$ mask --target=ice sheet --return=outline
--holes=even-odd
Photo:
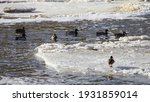
[[[68,45],[60,43],[50,43],[44,44],[36,48],[37,51],[38,49],[38,53],[35,55],[43,59],[48,67],[49,68],[55,69],[57,71],[77,71],[85,73],[86,71],[90,70],[94,70],[99,71],[104,73],[108,73],[109,72],[114,74],[118,73],[125,74],[139,74],[150,77],[150,37],[148,36],[129,36],[128,38],[126,37],[122,38],[121,37],[119,41],[112,42],[112,41],[100,43],[98,42],[93,44],[91,43],[80,42],[75,44],[70,44]],[[115,61],[114,68],[109,67],[107,62],[109,58],[111,55],[114,56]]]

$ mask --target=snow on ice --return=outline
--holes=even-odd
[[[114,75],[115,73],[132,74],[139,74],[150,77],[150,49],[146,49],[150,47],[150,37],[148,36],[129,36],[127,37],[123,37],[118,40],[120,41],[114,41],[116,42],[111,41],[107,42],[98,42],[93,44],[91,43],[80,42],[75,44],[70,44],[68,45],[60,43],[50,43],[44,44],[38,47],[37,48],[38,52],[36,55],[44,60],[46,64],[49,68],[53,68],[58,71],[79,71],[84,73],[90,69],[106,73],[109,71],[113,71]],[[112,55],[116,61],[114,65],[114,68],[109,68],[108,63],[107,65],[108,58]]]

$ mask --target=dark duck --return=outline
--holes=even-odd
[[[110,56],[109,60],[108,61],[109,66],[112,67],[112,65],[113,65],[115,61],[113,57],[114,56]]]

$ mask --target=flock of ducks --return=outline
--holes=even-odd
[[[76,29],[73,31],[68,31],[66,32],[66,36],[71,35],[75,37],[79,36],[78,35],[78,31],[80,30]],[[104,37],[108,38],[108,31],[110,30],[106,29],[105,30],[104,32],[96,32],[96,36],[106,36]],[[121,37],[127,36],[127,33],[124,31],[121,32],[123,33],[114,33],[115,38],[118,39]],[[51,40],[55,42],[56,42],[58,37],[56,36],[58,35],[54,34],[51,36]]]
[[[80,30],[76,29],[73,31],[67,31],[66,33],[66,37],[68,35],[72,35],[76,37],[78,36],[78,31]],[[103,36],[101,35],[108,37],[108,31],[110,30],[106,29],[105,28],[105,32],[96,32],[96,36]],[[124,31],[121,33],[116,33],[114,34],[115,38],[118,38],[126,36],[128,34]],[[108,64],[111,68],[114,66],[112,66],[115,62],[114,58],[112,57],[114,56],[110,56],[110,58],[108,60]],[[51,36],[51,40],[55,42],[57,42],[57,38],[58,38],[56,34],[54,34]]]
[[[19,34],[21,34],[21,36],[16,36],[16,40],[26,40],[25,28],[24,27],[20,29],[16,29],[16,33]],[[76,29],[73,31],[66,31],[66,36],[71,35],[75,37],[79,36],[78,35],[78,31],[80,30]],[[101,31],[97,32],[96,31],[96,36],[106,36],[104,37],[108,38],[108,31],[110,30],[106,29],[105,30],[104,32],[99,32]],[[117,39],[121,37],[127,36],[127,33],[124,31],[121,32],[123,33],[114,33],[115,38]],[[51,36],[51,40],[54,42],[57,42],[57,38],[58,38],[56,34],[54,34]]]
[[[16,36],[16,39],[14,40],[26,40],[25,28],[24,27],[21,29],[16,29],[16,33],[19,34],[21,34],[21,36]],[[78,35],[78,31],[80,30],[76,29],[73,31],[68,31],[66,32],[66,36],[71,35],[75,37],[79,36]],[[108,37],[108,31],[110,30],[106,29],[105,30],[104,32],[96,32],[96,36],[103,36]],[[119,38],[122,37],[127,36],[127,34],[124,30],[122,33],[116,33],[114,34],[115,38]],[[113,65],[115,61],[113,57],[114,56],[110,56],[110,58],[108,60],[108,64],[111,68],[112,66]],[[51,37],[51,39],[53,42],[57,42],[57,40],[58,38],[56,34],[53,34]]]

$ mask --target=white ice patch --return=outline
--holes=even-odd
[[[128,40],[126,37],[122,38],[121,37],[119,41],[112,42],[112,41],[99,44],[98,42],[93,44],[86,43],[82,42],[75,44],[65,45],[67,44],[54,43],[50,43],[44,44],[36,48],[39,52],[35,54],[40,57],[41,57],[49,68],[53,68],[58,71],[63,71],[82,72],[84,73],[90,69],[93,70],[99,71],[105,73],[112,73],[116,74],[120,73],[125,74],[139,74],[150,77],[150,37],[146,36],[128,36]],[[114,56],[115,61],[116,61],[114,65],[114,69],[110,68],[109,67],[107,63],[108,59],[111,55]]]
[[[139,40],[137,41],[146,40],[150,40],[150,37],[146,35],[142,35],[144,36],[134,36],[122,37],[118,40],[123,41],[134,41]]]

